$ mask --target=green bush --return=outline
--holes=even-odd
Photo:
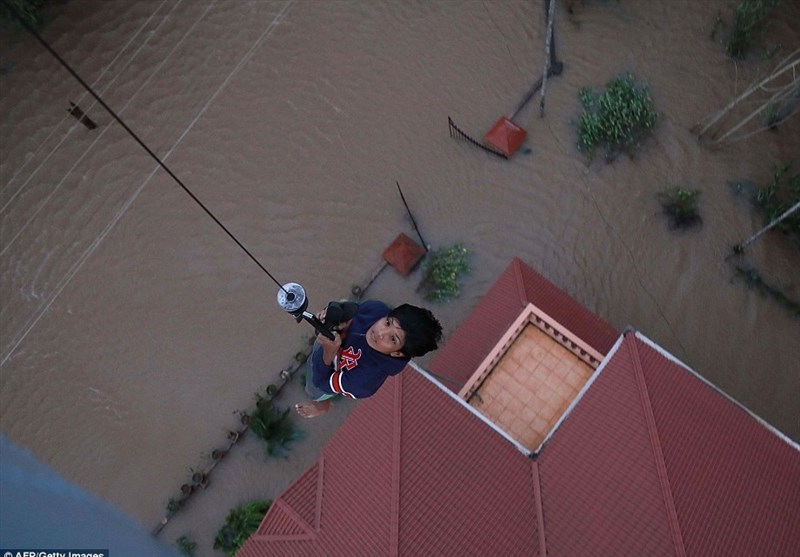
[[[213,546],[214,550],[223,550],[228,557],[233,557],[236,552],[257,529],[271,504],[270,500],[255,500],[241,505],[230,510],[225,522],[216,535]]]
[[[292,441],[302,438],[302,432],[296,429],[290,417],[290,409],[288,408],[282,411],[275,407],[272,401],[256,393],[256,408],[254,412],[248,415],[248,423],[251,431],[266,443],[266,451],[269,456],[280,456],[288,447]]]
[[[627,73],[608,81],[605,90],[600,91],[584,88],[579,93],[579,99],[584,108],[579,120],[578,139],[578,148],[593,157],[597,146],[604,146],[609,161],[621,151],[630,151],[652,130],[658,119],[658,115],[654,108],[647,86],[637,86],[633,74]]]
[[[423,264],[423,277],[420,286],[426,299],[430,301],[439,302],[458,296],[460,292],[459,279],[462,275],[470,272],[468,261],[468,250],[459,244],[455,244],[449,248],[435,251],[428,254]]]
[[[763,36],[764,22],[768,14],[779,4],[779,0],[742,0],[734,9],[734,17],[733,28],[729,37],[726,49],[728,55],[736,59],[743,59],[756,42]]]
[[[659,193],[658,198],[665,212],[671,219],[673,228],[682,228],[700,224],[701,219],[698,213],[697,202],[700,192],[697,190],[692,190],[680,187],[673,187]]]

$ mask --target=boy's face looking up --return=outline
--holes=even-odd
[[[403,357],[402,349],[405,343],[406,335],[405,331],[400,326],[399,321],[395,318],[387,316],[376,321],[368,330],[366,334],[366,339],[369,346],[378,352],[395,357]]]

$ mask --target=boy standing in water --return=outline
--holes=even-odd
[[[306,394],[313,400],[296,404],[296,410],[302,417],[313,418],[329,412],[334,397],[365,398],[373,395],[388,377],[400,373],[411,358],[421,356],[436,348],[442,333],[441,325],[428,309],[405,304],[391,310],[383,302],[371,300],[358,304],[355,316],[335,327],[333,341],[322,335],[318,335],[310,360],[306,381]],[[324,322],[326,316],[324,310],[317,316]]]

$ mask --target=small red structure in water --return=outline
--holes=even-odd
[[[509,157],[515,153],[527,136],[527,132],[512,121],[503,116],[495,124],[485,136],[484,141],[489,145],[507,157]]]
[[[383,258],[391,265],[403,276],[408,276],[426,253],[426,250],[403,233],[400,233],[390,245],[383,251]]]

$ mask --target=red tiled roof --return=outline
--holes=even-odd
[[[763,425],[758,419],[687,369],[673,361],[638,334],[628,333],[573,411],[542,452],[540,463],[549,555],[667,555],[794,556],[800,544],[800,454],[797,447]]]
[[[297,555],[344,556],[515,555],[536,556],[661,555],[790,556],[800,544],[800,450],[793,444],[640,335],[629,332],[618,340],[579,401],[535,459],[527,458],[455,397],[410,368],[388,381],[375,396],[362,402],[323,450],[322,458],[278,497],[256,533],[236,555],[242,557]],[[522,267],[516,260],[501,279],[508,286],[520,285],[513,275]],[[503,309],[514,304],[497,296],[478,307]],[[456,333],[436,360],[440,363],[449,361]],[[547,284],[531,285],[534,291],[548,290]],[[491,316],[477,314],[484,325]],[[541,278],[530,274],[525,281]]]
[[[389,380],[375,396],[361,403],[326,446],[318,463],[292,484],[275,502],[256,533],[236,557],[307,555],[377,556],[394,555],[531,555],[530,544],[538,539],[532,472],[533,461],[522,456],[515,447],[414,370],[409,369]],[[316,509],[322,510],[316,523]]]

